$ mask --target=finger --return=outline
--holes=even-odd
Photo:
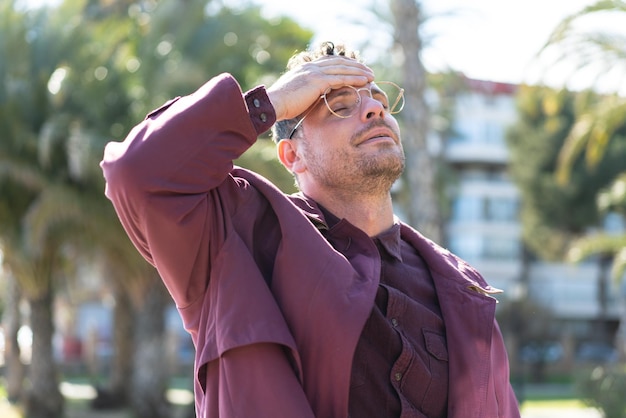
[[[334,67],[341,67],[349,69],[353,69],[359,71],[373,72],[366,64],[355,59],[343,56],[323,56],[311,61],[305,62],[301,64],[304,66],[316,66],[321,68]]]
[[[347,74],[362,75],[368,77],[373,77],[374,73],[372,69],[366,65],[353,59],[344,57],[333,57],[331,58],[323,57],[305,64],[306,65],[318,67],[326,73]]]
[[[304,63],[285,74],[268,90],[272,102],[277,112],[277,119],[295,117],[307,109],[329,88],[337,88],[345,85],[362,86],[374,80],[373,71],[365,65],[351,58],[334,56],[327,56],[316,60]]]
[[[362,86],[375,80],[374,72],[368,67],[361,64],[355,66],[353,62],[347,63],[345,58],[335,62],[326,62],[321,65],[317,64],[311,65],[303,68],[304,72],[309,74],[313,79],[317,79],[321,95],[328,87],[335,88],[345,85]]]

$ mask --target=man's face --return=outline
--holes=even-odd
[[[313,181],[325,188],[350,190],[360,192],[375,188],[389,189],[402,172],[404,167],[404,155],[400,137],[399,127],[395,118],[387,112],[381,103],[365,91],[361,91],[361,102],[353,115],[347,118],[339,118],[331,113],[323,100],[319,100],[310,111],[293,141],[299,141],[298,148],[305,167],[304,172],[298,174],[301,180],[305,175],[308,181]],[[306,188],[306,180],[300,184]]]

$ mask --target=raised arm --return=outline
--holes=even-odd
[[[223,223],[226,218],[233,199],[245,198],[250,189],[239,188],[241,182],[232,177],[233,162],[255,142],[259,134],[269,129],[276,120],[293,118],[305,111],[329,86],[336,87],[346,84],[363,85],[374,78],[369,68],[355,60],[343,57],[324,57],[289,70],[270,88],[259,87],[243,94],[234,77],[224,74],[214,78],[190,95],[172,100],[150,114],[132,130],[124,141],[108,144],[101,164],[107,184],[105,192],[112,202],[127,233],[144,258],[156,267],[178,305],[183,307],[201,292],[211,267],[210,261],[223,239]]]
[[[226,215],[214,209],[221,208],[216,188],[228,179],[233,166],[232,162],[255,142],[258,134],[268,129],[275,120],[274,112],[262,86],[243,95],[237,83],[230,75],[224,74],[211,80],[191,95],[175,99],[148,115],[146,119],[133,129],[123,142],[113,142],[107,145],[101,166],[106,180],[106,194],[112,202],[127,233],[141,254],[157,268],[177,303],[185,305],[202,284],[197,282],[203,277],[208,278],[206,269],[210,268],[208,261],[210,239],[219,239],[220,229],[212,227],[208,222],[220,223],[217,217]],[[206,262],[202,263],[196,257],[204,257]]]

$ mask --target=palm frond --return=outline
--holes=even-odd
[[[598,207],[603,211],[617,210],[626,213],[626,173],[623,173],[615,179],[607,189],[598,194]]]
[[[56,242],[64,241],[58,237],[59,231],[64,231],[68,227],[82,221],[83,216],[83,212],[74,197],[75,192],[64,186],[55,184],[50,184],[38,195],[36,199],[30,207],[23,220],[23,241],[27,252],[37,256],[45,251],[46,246],[52,245]]]
[[[579,262],[591,256],[598,255],[610,254],[614,255],[612,270],[613,278],[618,281],[623,274],[626,261],[626,234],[615,235],[604,233],[600,233],[579,238],[572,244],[567,254],[567,260],[571,262]]]
[[[559,155],[556,176],[559,183],[566,184],[570,176],[572,167],[578,156],[585,152],[585,160],[588,168],[594,168],[601,160],[604,155],[607,145],[618,129],[623,125],[626,114],[626,99],[616,94],[602,97],[596,105],[590,105],[586,112],[580,115],[567,137]]]
[[[554,68],[559,68],[559,76],[562,81],[569,82],[573,80],[583,72],[587,75],[587,80],[591,80],[597,85],[601,85],[609,73],[613,79],[619,80],[614,84],[616,89],[623,84],[619,82],[626,72],[626,37],[619,33],[607,32],[607,26],[595,24],[590,26],[585,24],[592,22],[600,21],[606,17],[621,18],[626,17],[626,2],[614,0],[602,0],[583,8],[579,11],[568,16],[555,28],[537,54],[537,58],[550,59],[544,70],[547,74]]]
[[[604,154],[607,145],[609,141],[614,135],[616,131],[624,122],[624,118],[626,115],[626,99],[620,97],[616,95],[607,96],[602,100],[594,113],[596,120],[588,140],[586,152],[586,160],[588,167],[593,167],[598,164]]]
[[[22,186],[27,190],[38,191],[43,189],[47,183],[47,180],[44,175],[35,167],[27,162],[23,162],[13,158],[3,158],[0,153],[0,181],[5,180],[10,180]]]
[[[550,46],[563,41],[569,38],[573,30],[574,23],[581,18],[600,12],[626,12],[626,2],[619,0],[601,0],[585,7],[579,11],[568,16],[561,21],[559,25],[555,28],[542,48],[541,51],[543,51]]]
[[[611,272],[611,276],[616,280],[618,280],[624,276],[626,272],[626,245],[619,250],[616,254],[614,258],[612,267]]]
[[[564,185],[569,181],[573,164],[576,159],[584,149],[594,127],[595,121],[594,115],[589,113],[582,116],[577,120],[565,141],[563,146],[560,151],[557,166],[556,176],[558,183]]]

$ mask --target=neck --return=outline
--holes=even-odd
[[[336,194],[325,194],[307,193],[307,195],[339,218],[344,218],[352,224],[363,231],[371,237],[375,236],[388,229],[393,225],[394,219],[392,200],[389,193],[379,196],[366,196],[360,195],[344,196]]]

